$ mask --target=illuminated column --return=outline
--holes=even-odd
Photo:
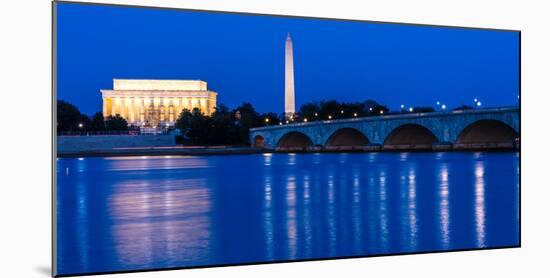
[[[140,99],[140,122],[143,124],[145,120],[145,104],[146,106],[145,102],[145,98],[143,97],[141,98]]]
[[[209,98],[209,101],[210,113],[213,113],[215,111],[216,107],[216,102],[215,97],[213,98]]]
[[[121,98],[121,111],[120,113],[122,118],[128,119],[127,116],[127,104],[126,97],[124,96],[122,97]]]
[[[166,108],[164,104],[164,97],[160,97],[159,100],[159,121],[163,123],[166,118],[164,114],[166,112]]]
[[[191,111],[195,108],[197,107],[197,99],[193,97],[191,99],[191,103],[190,108],[191,106]]]
[[[107,109],[107,100],[104,96],[102,99],[103,103],[102,101],[103,106],[102,111],[104,117],[106,117],[108,112]]]
[[[208,113],[207,104],[207,99],[205,98],[201,98],[200,101],[200,108],[203,113],[207,115],[210,113]]]
[[[117,97],[113,98],[113,99],[111,103],[111,115],[109,116],[115,116],[117,112],[117,107],[119,103],[119,101],[120,101],[118,97]]]
[[[140,98],[138,97],[134,97],[134,102],[133,100],[134,106],[134,119],[136,123],[138,123],[140,119]]]
[[[176,120],[177,118],[181,112],[182,108],[181,110],[181,102],[180,98],[174,98],[174,116]]]
[[[134,105],[134,98],[132,97],[128,97],[128,115],[129,121],[133,124],[135,121],[135,117],[134,110],[135,112]]]

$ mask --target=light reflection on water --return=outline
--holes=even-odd
[[[475,216],[476,228],[477,242],[479,247],[486,247],[485,238],[485,192],[484,169],[484,165],[482,161],[477,161],[475,165]]]
[[[439,202],[440,212],[439,212],[441,236],[442,240],[442,245],[443,249],[448,249],[450,242],[450,225],[449,187],[448,167],[446,163],[442,163],[440,169],[439,175],[440,181],[440,187],[439,196],[440,200]]]
[[[518,156],[513,153],[369,153],[365,154],[270,154],[248,155],[94,158],[58,160],[58,270],[63,274],[267,261],[429,251],[518,245],[519,241]]]

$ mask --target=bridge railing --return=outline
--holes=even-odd
[[[519,111],[519,106],[507,106],[503,107],[499,107],[479,109],[457,110],[414,113],[385,114],[387,115],[371,116],[341,119],[319,120],[305,122],[295,122],[287,124],[250,128],[250,131],[255,131],[271,129],[276,129],[292,127],[313,126],[321,124],[336,123],[347,123],[361,121],[374,121],[396,119],[401,119],[423,117],[455,116],[467,114],[489,113],[510,112]]]

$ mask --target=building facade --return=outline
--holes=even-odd
[[[173,126],[179,115],[183,109],[187,109],[191,111],[196,107],[204,114],[209,115],[215,112],[217,93],[208,90],[206,82],[198,80],[157,80],[113,79],[113,90],[106,89],[100,90],[103,101],[103,116],[106,118],[110,116],[119,115],[127,120],[130,125],[158,128],[157,127]]]

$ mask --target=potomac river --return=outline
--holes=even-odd
[[[218,155],[204,156],[161,156],[62,158],[57,159],[57,274],[67,274],[232,264],[435,251],[519,246],[519,155],[515,152],[406,152],[400,153],[334,153]]]

